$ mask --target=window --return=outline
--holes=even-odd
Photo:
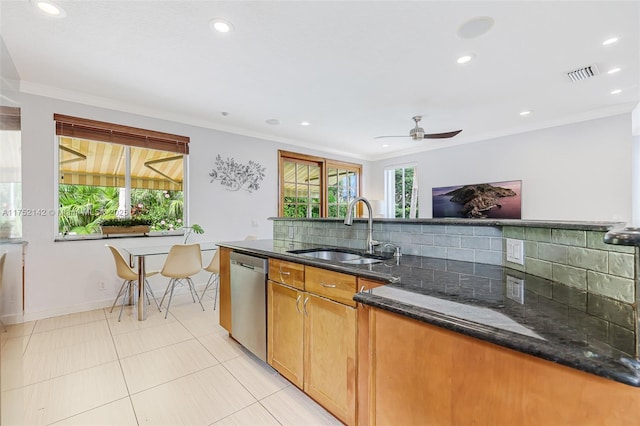
[[[185,201],[185,167],[189,138],[141,129],[56,114],[54,117],[58,139],[58,198],[59,202],[58,231],[62,236],[100,233],[100,219],[116,217],[146,219],[151,222],[151,231],[172,231],[180,228],[184,225]]]
[[[22,238],[22,215],[26,213],[22,208],[21,171],[21,123],[20,108],[14,107],[0,106],[0,198],[1,202],[0,209],[0,239],[13,238]]]
[[[279,151],[279,174],[280,182],[279,215],[283,217],[304,217],[308,218],[321,217],[345,217],[348,204],[360,194],[361,165],[343,162],[291,152]],[[357,212],[361,211],[360,204]]]
[[[347,164],[327,163],[327,194],[328,212],[327,217],[345,217],[349,203],[359,195],[360,168],[351,166]]]
[[[400,166],[385,170],[385,197],[387,204],[385,217],[396,218],[418,218],[418,180],[415,166],[411,165],[409,166]]]

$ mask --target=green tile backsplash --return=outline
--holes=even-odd
[[[505,226],[502,234],[514,239],[524,235],[525,264],[521,265],[506,261],[505,255],[503,265],[531,274],[554,280],[569,286],[587,290],[587,292],[606,297],[625,303],[635,303],[636,296],[634,247],[610,245],[603,242],[604,232],[583,230],[536,228]]]
[[[548,279],[604,297],[625,303],[635,303],[635,247],[608,245],[603,242],[604,232],[585,230],[519,226],[480,226],[418,223],[414,222],[398,223],[373,222],[373,239],[383,242],[390,242],[402,247],[402,252],[406,254],[505,266],[518,271]],[[346,226],[339,220],[298,220],[274,220],[274,238],[279,246],[286,248],[295,243],[306,243],[364,249],[366,234],[366,221],[354,221],[353,226]],[[520,239],[524,241],[525,263],[521,265],[506,261],[506,238]],[[289,238],[289,228],[293,229],[293,238]]]

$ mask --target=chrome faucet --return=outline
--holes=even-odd
[[[381,253],[384,252],[385,248],[390,247],[392,247],[394,250],[393,256],[397,258],[402,256],[401,249],[401,247],[396,245],[392,243],[386,243],[382,246],[381,251]]]
[[[353,222],[353,211],[355,206],[357,202],[361,201],[367,206],[368,210],[368,217],[367,234],[366,247],[367,245],[366,253],[370,254],[374,254],[374,247],[380,243],[372,239],[372,208],[369,201],[363,197],[358,197],[351,201],[347,209],[347,214],[344,221],[344,225],[351,226]]]

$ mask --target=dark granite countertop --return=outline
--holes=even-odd
[[[604,298],[589,300],[586,291],[500,266],[407,255],[368,265],[349,265],[288,253],[292,249],[314,248],[311,244],[297,244],[293,247],[281,248],[271,240],[257,240],[218,243],[218,245],[249,254],[286,260],[386,282],[387,285],[356,294],[355,301],[389,311],[583,371],[640,388],[640,364],[636,359],[632,314],[621,309],[619,305]]]

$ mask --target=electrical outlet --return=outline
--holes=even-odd
[[[506,260],[509,262],[517,263],[524,266],[524,244],[523,240],[512,239],[506,238]]]
[[[98,290],[101,291],[102,291],[106,290],[106,286],[104,282],[99,282],[98,286]]]
[[[524,280],[513,277],[514,276],[507,275],[506,280],[506,285],[507,289],[506,294],[507,298],[515,301],[521,304],[524,304]]]

